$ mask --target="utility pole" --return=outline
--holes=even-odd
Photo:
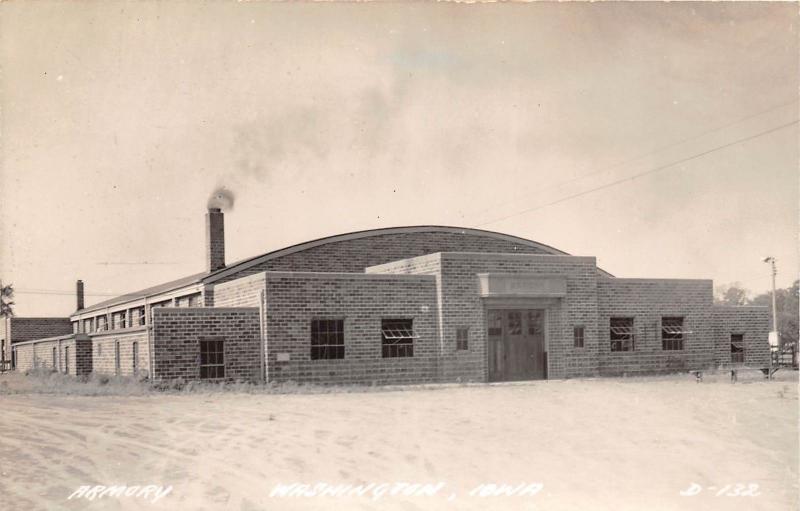
[[[776,259],[772,256],[767,256],[762,259],[763,262],[771,264],[772,292],[772,320],[773,327],[771,332],[774,337],[777,349],[780,350],[780,341],[777,317],[776,298],[776,277],[777,273],[776,264]],[[769,378],[772,379],[773,351],[772,343],[770,345],[770,363],[769,372],[770,370]]]

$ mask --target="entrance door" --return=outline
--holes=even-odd
[[[544,379],[546,375],[546,356],[544,346],[544,310],[536,309],[490,309],[487,313],[488,327],[489,381],[506,381]]]

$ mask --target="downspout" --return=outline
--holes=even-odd
[[[266,326],[266,297],[265,290],[261,290],[260,294],[259,309],[260,335],[260,359],[261,369],[260,374],[264,381],[264,383],[268,383],[268,368],[266,364],[267,356],[266,349],[267,351]]]
[[[155,380],[154,365],[154,340],[152,336],[152,319],[151,310],[148,306],[148,297],[144,296],[144,305],[145,325],[147,334],[148,354],[149,378],[151,382]]]

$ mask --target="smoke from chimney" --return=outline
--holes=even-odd
[[[76,285],[76,290],[77,310],[81,310],[84,309],[84,284],[82,280],[77,280]]]
[[[207,209],[212,209],[229,210],[233,209],[235,197],[233,193],[228,189],[224,187],[219,187],[211,193],[207,202]]]

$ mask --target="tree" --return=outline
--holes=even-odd
[[[715,303],[722,305],[728,305],[739,306],[749,304],[748,291],[742,287],[740,283],[736,282],[731,284],[718,286],[715,291]]]
[[[14,292],[13,288],[13,284],[3,285],[2,281],[0,281],[0,318],[9,318],[14,315],[13,308],[14,304],[13,299]]]
[[[778,325],[781,341],[784,345],[798,342],[798,330],[800,327],[800,280],[796,280],[791,287],[783,289],[776,289],[776,306]],[[768,292],[755,296],[749,303],[753,305],[769,306],[771,313],[772,301],[771,292]]]

